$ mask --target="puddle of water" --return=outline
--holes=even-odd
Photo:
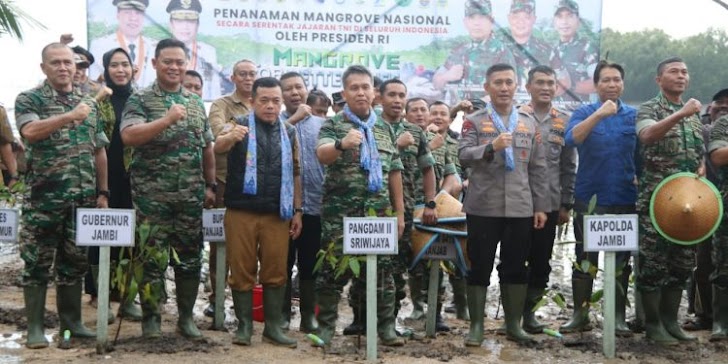
[[[22,363],[22,359],[20,357],[11,355],[0,354],[0,363],[5,364],[18,364]]]
[[[0,348],[5,349],[18,349],[22,348],[22,344],[18,343],[22,340],[22,333],[12,333],[10,334],[3,334],[0,338]],[[2,357],[0,357],[0,363],[5,363],[2,361]]]

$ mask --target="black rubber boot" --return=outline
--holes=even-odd
[[[37,349],[49,347],[49,343],[44,334],[44,319],[46,296],[47,289],[46,285],[39,285],[37,286],[28,286],[24,287],[24,292],[25,310],[27,321],[27,339],[25,346],[31,349]]]
[[[65,330],[69,330],[73,337],[90,338],[96,337],[96,332],[86,327],[81,320],[81,304],[82,288],[80,283],[76,283],[72,285],[64,285],[56,286],[57,295],[56,299],[60,325],[59,332],[63,333]]]

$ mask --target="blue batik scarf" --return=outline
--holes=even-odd
[[[490,102],[486,107],[486,111],[490,117],[499,133],[503,133],[507,132],[513,134],[518,124],[518,112],[515,106],[513,106],[509,117],[509,124],[507,128],[504,124],[499,114],[494,109]],[[515,168],[513,149],[512,144],[502,151],[505,161],[505,167],[507,171],[513,171]]]
[[[347,119],[351,121],[357,125],[364,136],[366,140],[360,144],[360,162],[361,168],[368,172],[368,191],[373,192],[377,192],[382,188],[383,180],[381,163],[374,134],[374,128],[377,118],[376,113],[370,109],[368,120],[364,122],[350,110],[349,106],[345,105],[343,111]]]
[[[287,133],[285,124],[280,118],[276,121],[279,123],[281,151],[281,175],[282,179],[280,193],[280,218],[287,221],[293,217],[293,199],[294,191],[293,168],[293,160],[291,144]],[[257,143],[255,113],[251,111],[248,117],[248,140],[245,175],[243,189],[243,194],[253,195],[257,195]]]

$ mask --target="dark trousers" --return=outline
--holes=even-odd
[[[547,220],[543,229],[533,229],[532,240],[530,247],[528,256],[529,278],[528,282],[529,286],[537,288],[546,288],[549,280],[549,276],[551,272],[550,260],[552,253],[556,231],[557,223],[559,215],[559,210],[547,213]]]
[[[711,320],[713,316],[712,303],[712,288],[710,276],[714,269],[711,256],[713,247],[712,236],[697,245],[697,251],[696,256],[697,264],[694,273],[693,278],[695,282],[696,289],[695,300],[696,301],[695,308],[696,315],[706,319]]]
[[[309,215],[303,214],[302,219],[303,226],[300,236],[296,239],[290,242],[288,254],[288,278],[291,279],[293,264],[297,263],[299,279],[304,280],[312,280],[316,278],[313,271],[316,261],[316,256],[321,247],[321,221],[320,216]]]
[[[500,256],[500,263],[497,267],[501,284],[526,284],[528,280],[528,268],[526,264],[532,235],[533,217],[520,218],[486,217],[467,214],[468,242],[467,249],[471,264],[467,279],[468,285],[488,286],[491,272],[493,268],[496,251],[499,242],[501,243]]]
[[[583,218],[587,212],[588,206],[585,202],[576,201],[574,208],[576,214],[574,218],[574,232],[577,243],[575,247],[575,256],[578,266],[581,267],[582,261],[588,259],[593,267],[598,267],[598,262],[599,252],[584,252],[583,237]],[[632,214],[636,213],[636,209],[634,205],[625,205],[623,206],[596,206],[592,214]],[[632,272],[629,263],[631,252],[618,252],[616,255],[616,270],[622,269],[622,273],[628,275]],[[572,275],[572,279],[594,279],[589,273],[574,269]]]

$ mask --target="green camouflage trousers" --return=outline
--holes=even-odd
[[[57,285],[71,285],[79,283],[88,270],[87,248],[76,246],[75,209],[76,204],[70,203],[66,208],[57,210],[48,210],[42,211],[28,207],[24,208],[21,218],[22,228],[19,233],[20,247],[20,255],[25,264],[22,276],[22,286],[30,286],[45,285],[53,279],[50,269],[54,265]],[[88,201],[84,206],[92,206],[92,201]]]
[[[663,238],[653,227],[648,211],[642,210],[639,215],[640,228],[639,253],[639,268],[636,281],[637,288],[646,291],[652,291],[663,287],[684,288],[686,281],[690,276],[696,264],[694,246],[684,246],[672,243]]]
[[[712,256],[713,271],[710,276],[711,283],[723,288],[728,288],[728,217],[724,214],[720,225],[713,236],[711,258]]]

